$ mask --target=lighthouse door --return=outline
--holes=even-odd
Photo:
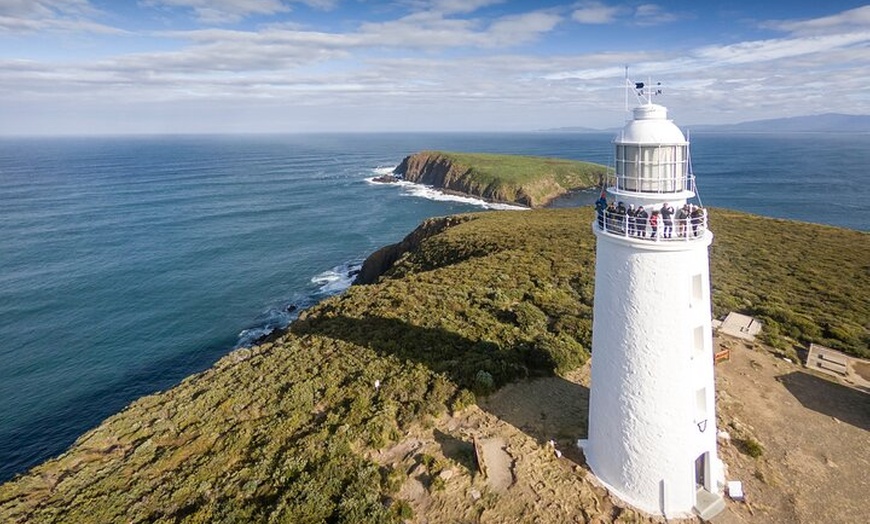
[[[696,459],[695,464],[695,480],[697,488],[706,488],[706,473],[707,457],[708,453],[703,453]]]

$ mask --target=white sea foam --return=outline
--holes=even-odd
[[[309,280],[314,286],[304,294],[298,294],[291,300],[270,308],[256,318],[252,327],[243,330],[239,333],[236,348],[254,345],[259,340],[269,335],[276,330],[285,328],[298,317],[299,313],[324,298],[341,293],[351,286],[362,265],[358,260],[337,266],[316,275]]]
[[[394,183],[403,189],[404,194],[415,197],[424,198],[436,201],[444,201],[457,202],[494,210],[528,210],[529,208],[518,205],[502,203],[494,203],[478,198],[467,196],[446,193],[432,186],[413,183],[404,181]]]
[[[311,282],[317,285],[318,288],[315,294],[320,295],[334,295],[342,292],[351,286],[357,274],[361,268],[362,264],[358,262],[353,262],[337,266],[312,277]]]
[[[479,198],[447,193],[433,186],[425,185],[401,180],[397,180],[383,185],[397,186],[402,190],[404,195],[438,201],[445,201],[462,203],[477,206],[485,209],[498,210],[526,210],[530,208],[512,204],[489,202]],[[384,167],[380,166],[372,169],[372,172],[376,175],[366,178],[366,181],[373,184],[383,184],[374,180],[379,176],[387,175],[392,173],[396,166],[390,167]]]
[[[372,172],[375,173],[375,176],[380,176],[392,174],[398,165],[392,166],[379,166],[372,169]]]

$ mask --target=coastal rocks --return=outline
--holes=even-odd
[[[394,174],[383,174],[385,175],[378,176],[373,178],[372,181],[378,183],[396,183],[402,181],[402,177]]]

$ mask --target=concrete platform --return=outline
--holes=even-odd
[[[696,512],[702,520],[707,521],[711,519],[720,513],[725,509],[725,502],[722,496],[708,491],[704,489],[698,489],[696,496],[696,503],[694,508]]]
[[[830,348],[815,344],[810,344],[806,365],[807,368],[816,371],[835,377],[840,381],[864,392],[870,392],[870,361],[848,355]]]
[[[718,326],[718,331],[723,334],[750,341],[754,341],[756,335],[762,330],[762,324],[752,317],[734,312],[730,312],[722,323]]]

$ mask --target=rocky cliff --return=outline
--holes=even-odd
[[[571,190],[595,187],[605,167],[581,162],[505,155],[463,154],[427,151],[406,156],[394,171],[395,175],[411,182],[429,185],[449,191],[481,198],[493,202],[516,204],[528,207],[543,207],[556,198]],[[572,172],[572,176],[565,176],[565,171]],[[522,173],[511,172],[518,170]]]
[[[418,248],[425,239],[432,237],[444,230],[468,220],[472,217],[462,216],[439,217],[426,220],[411,233],[398,243],[385,246],[377,250],[366,258],[355,280],[355,284],[369,284],[373,283],[388,270],[404,255]]]

